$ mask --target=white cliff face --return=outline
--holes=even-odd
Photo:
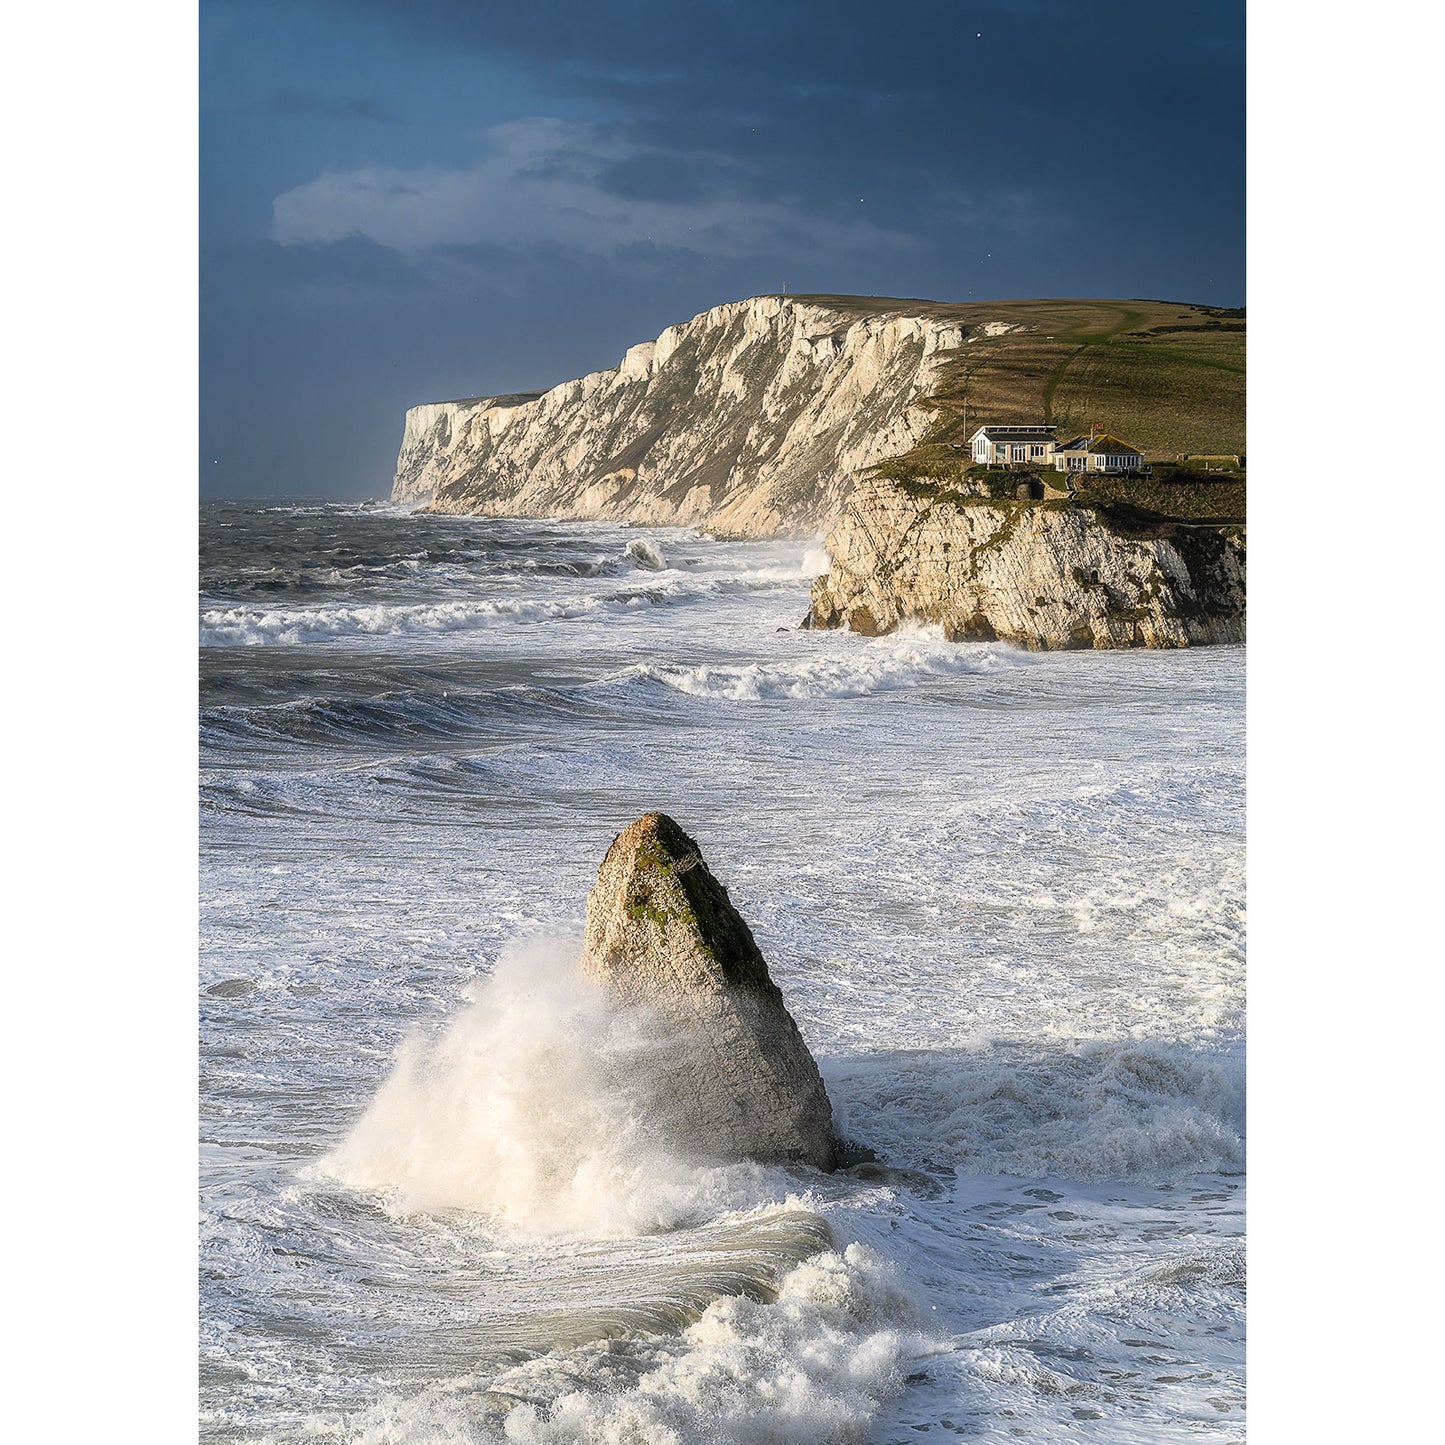
[[[941,624],[949,638],[1013,641],[1036,650],[1065,648],[1170,647],[1245,640],[1245,543],[1239,532],[1205,527],[1175,527],[1167,537],[1122,536],[1086,507],[1022,502],[989,503],[911,491],[889,481],[860,481],[827,541],[831,571],[814,584],[809,626],[850,628],[871,635],[889,632],[906,619]]]
[[[534,397],[488,398],[411,409],[392,493],[397,501],[430,501],[435,510],[500,515],[540,515],[700,525],[715,533],[739,536],[808,535],[834,519],[857,470],[911,448],[929,428],[932,413],[917,402],[931,393],[943,354],[964,344],[966,327],[902,313],[855,317],[822,305],[771,296],[720,306],[629,350],[618,367],[570,381]]]
[[[540,393],[520,393],[495,397],[483,397],[420,405],[406,411],[404,433],[396,469],[392,497],[395,502],[424,504],[430,501],[454,441],[462,427],[477,416],[490,412],[504,413],[536,399]]]

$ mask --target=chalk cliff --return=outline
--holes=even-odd
[[[582,972],[608,989],[617,1002],[661,1019],[669,1035],[664,1048],[651,1047],[644,1109],[675,1146],[714,1160],[800,1160],[831,1170],[837,1163],[831,1108],[820,1074],[746,924],[704,862],[696,843],[668,816],[652,812],[630,825],[610,846],[589,899]]]
[[[814,584],[807,626],[847,628],[870,635],[889,632],[906,620],[937,624],[954,640],[1009,640],[1036,650],[1068,648],[1171,647],[1245,640],[1245,547],[1242,529],[1174,524],[1153,529],[1156,535],[1129,535],[1092,508],[1063,502],[992,501],[870,478],[857,484],[827,542],[831,570]]]
[[[965,343],[969,327],[946,318],[883,308],[871,314],[776,295],[719,306],[630,349],[617,367],[564,383],[546,392],[427,405],[408,411],[393,498],[446,512],[615,519],[647,524],[687,524],[735,536],[809,535],[831,522],[859,469],[909,449],[928,431],[935,415],[918,403],[936,388],[945,360]]]
[[[402,503],[425,503],[430,501],[452,450],[453,443],[465,427],[493,412],[502,412],[536,400],[542,393],[531,392],[492,397],[480,397],[420,405],[409,409],[406,414],[403,439],[398,457],[392,495],[394,501]]]

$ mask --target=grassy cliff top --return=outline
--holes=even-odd
[[[902,298],[808,295],[788,298],[827,307],[851,318],[873,315],[917,315],[968,327],[970,340],[945,360],[941,382],[931,402],[939,421],[928,442],[955,444],[985,423],[1047,421],[1057,425],[1060,440],[1087,430],[1094,421],[1156,460],[1182,454],[1228,454],[1245,452],[1245,320],[1243,310],[1158,300],[1042,299],[955,304]]]
[[[1011,511],[1037,508],[1048,510],[1084,509],[1113,530],[1126,535],[1173,535],[1181,527],[1240,531],[1246,524],[1246,482],[1243,472],[1210,475],[1181,470],[1153,477],[1099,476],[1083,479],[1082,489],[1063,497],[1056,492],[1040,500],[1017,499],[1015,489],[1023,477],[1030,474],[1056,486],[1062,479],[1045,472],[1028,473],[960,467],[951,472],[940,466],[927,476],[911,473],[905,458],[888,461],[875,470],[875,475],[892,482],[913,499],[960,508],[989,507]]]

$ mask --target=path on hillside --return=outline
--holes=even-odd
[[[1078,333],[1080,344],[1073,352],[1063,359],[1044,384],[1043,395],[1043,414],[1046,423],[1053,423],[1053,399],[1059,384],[1068,368],[1087,349],[1092,346],[1107,345],[1122,333],[1135,327],[1146,318],[1142,311],[1122,309],[1118,313],[1121,320],[1111,328],[1099,332]]]

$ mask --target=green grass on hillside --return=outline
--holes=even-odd
[[[1011,490],[1023,474],[1011,474],[1006,486],[985,497],[962,494],[951,481],[922,477],[896,478],[899,488],[915,499],[963,508],[978,506],[1001,508],[1014,516],[1027,509],[1058,510],[1076,509],[1089,513],[1120,534],[1139,537],[1171,537],[1203,531],[1223,533],[1242,532],[1246,522],[1244,482],[1210,483],[1157,491],[1146,485],[1132,485],[1123,479],[1105,479],[1112,484],[1064,497],[1053,496],[1043,500],[1017,500]]]
[[[1122,518],[1132,515],[1160,520],[1242,525],[1246,522],[1246,485],[1243,475],[1228,479],[1184,482],[1122,477],[1100,477],[1092,480],[1077,495],[1081,504],[1101,506]]]
[[[984,423],[1049,421],[1057,425],[1061,441],[1096,422],[1158,461],[1193,453],[1226,454],[1245,452],[1245,323],[1242,309],[1148,300],[1031,300],[957,304],[891,298],[821,296],[792,297],[830,307],[850,317],[881,314],[920,315],[969,327],[972,338],[946,358],[933,404],[939,418],[929,443],[960,442]],[[997,337],[982,334],[990,321],[1018,328]]]

